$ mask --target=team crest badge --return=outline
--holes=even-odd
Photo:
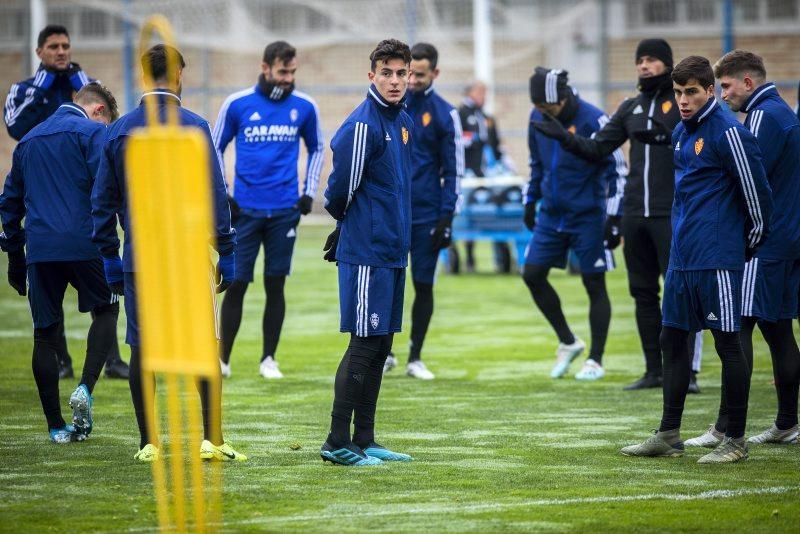
[[[699,138],[694,144],[694,148],[696,155],[700,154],[702,150],[704,145],[704,141],[703,138]]]
[[[423,127],[427,127],[430,124],[431,120],[431,115],[429,112],[425,112],[422,116],[422,123]]]
[[[379,322],[379,317],[377,313],[372,313],[370,316],[370,323],[373,329],[377,329]]]
[[[293,108],[290,112],[290,120],[295,123],[298,118],[298,110]]]
[[[662,112],[662,113],[666,115],[672,109],[673,105],[671,101],[669,100],[663,102],[661,106]]]
[[[405,146],[406,143],[407,144],[409,138],[409,134],[408,130],[404,127],[402,127],[401,130],[402,136],[402,140]]]
[[[569,132],[574,135],[576,132],[576,127],[577,126],[573,125],[568,128],[568,132]]]

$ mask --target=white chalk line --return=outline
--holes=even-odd
[[[485,503],[460,506],[454,503],[410,506],[395,504],[372,510],[349,510],[333,513],[316,513],[309,515],[270,517],[263,517],[240,520],[224,521],[216,526],[228,527],[236,525],[254,525],[305,522],[322,522],[343,519],[353,519],[399,515],[430,514],[441,514],[445,515],[478,513],[488,511],[499,511],[518,508],[540,507],[566,505],[618,503],[663,500],[668,501],[690,501],[728,499],[747,496],[770,495],[777,495],[800,491],[800,486],[779,486],[777,487],[709,490],[692,494],[656,493],[637,495],[585,497],[546,499],[534,499],[508,503]],[[129,532],[144,532],[157,530],[156,526],[150,527],[129,529]],[[210,522],[207,526],[215,526]]]

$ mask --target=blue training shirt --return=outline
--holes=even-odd
[[[766,83],[755,91],[744,104],[741,110],[747,114],[744,124],[756,138],[762,154],[765,172],[773,193],[772,197],[774,205],[770,227],[770,235],[758,249],[755,257],[776,260],[791,260],[800,259],[800,122],[786,102],[779,95],[773,83]]]
[[[594,221],[597,216],[622,214],[622,202],[627,172],[627,165],[619,149],[599,163],[591,163],[563,149],[557,140],[549,138],[533,127],[533,122],[546,120],[540,111],[534,108],[530,116],[528,135],[531,175],[525,196],[525,204],[542,200],[536,224],[561,231],[574,231],[583,224]],[[575,98],[577,107],[574,117],[562,125],[572,133],[589,138],[610,120],[601,110],[581,99],[576,94]]]
[[[464,171],[464,152],[461,123],[458,110],[442,98],[431,85],[426,90],[419,93],[409,92],[406,102],[406,110],[414,122],[415,140],[412,147],[414,166],[411,189],[412,209],[412,224],[434,223],[445,217],[453,217]]]
[[[317,190],[324,157],[324,144],[318,107],[310,96],[295,90],[286,99],[272,100],[256,86],[230,95],[222,105],[213,133],[213,139],[222,162],[225,149],[231,140],[235,139],[236,155],[234,185],[234,197],[240,207],[258,210],[270,210],[290,208],[298,202],[298,175],[299,139],[303,138],[308,154],[306,177],[302,193],[313,198]]]
[[[712,97],[691,119],[681,121],[673,132],[675,180],[675,193],[672,211],[672,239],[669,268],[673,270],[743,270],[745,262],[745,247],[755,251],[763,242],[769,232],[772,209],[772,196],[762,163],[761,151],[755,137],[730,113],[721,108]]]
[[[365,99],[347,118],[332,139],[333,166],[325,193],[325,209],[336,219],[341,230],[336,255],[338,261],[351,264],[390,268],[406,268],[410,248],[412,151],[413,136],[411,119],[403,108],[403,104],[393,105],[384,100],[372,84]]]
[[[180,97],[164,89],[157,89],[144,94],[139,106],[119,119],[109,127],[104,146],[97,178],[91,197],[94,232],[92,238],[103,257],[113,257],[119,254],[120,241],[117,232],[117,220],[118,216],[126,238],[124,244],[123,265],[125,272],[135,272],[131,231],[127,214],[127,193],[125,167],[125,152],[127,141],[132,132],[146,124],[145,98],[158,98],[159,114],[163,117],[166,112],[166,98],[176,99],[179,106],[177,111],[181,125],[199,129],[205,137],[209,151],[209,165],[211,180],[212,208],[214,212],[214,227],[216,239],[211,241],[221,257],[233,254],[236,242],[235,232],[231,225],[230,214],[222,168],[213,144],[209,124],[205,119],[180,106]],[[155,240],[159,236],[150,236]]]
[[[71,103],[64,103],[52,115],[27,133],[15,148],[11,172],[7,176],[0,202],[0,212],[6,240],[4,247],[11,251],[20,250],[24,245],[27,250],[27,263],[62,261],[81,261],[99,258],[97,250],[91,240],[92,228],[90,194],[98,172],[106,126],[91,120],[81,106]],[[21,225],[24,217],[25,223],[24,230]]]

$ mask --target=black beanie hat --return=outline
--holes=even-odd
[[[664,39],[656,38],[651,39],[643,39],[638,45],[636,50],[635,61],[638,61],[639,58],[646,55],[659,59],[669,68],[673,68],[673,61],[672,50],[669,44]]]
[[[568,72],[564,70],[549,69],[544,67],[536,67],[535,71],[529,81],[529,86],[531,102],[535,104],[542,103],[556,104],[565,98],[570,91],[568,84]]]

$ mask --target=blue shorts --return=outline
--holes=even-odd
[[[526,249],[525,258],[525,264],[549,267],[566,268],[568,251],[572,251],[577,257],[581,273],[596,273],[610,271],[614,269],[614,260],[612,252],[604,247],[603,224],[587,224],[575,232],[563,232],[550,228],[537,226]]]
[[[338,267],[340,306],[341,317],[340,332],[349,332],[359,337],[378,336],[401,331],[405,281],[405,268],[384,268],[364,266],[339,262]]]
[[[31,263],[27,266],[28,298],[35,328],[45,328],[63,320],[63,301],[67,286],[72,285],[78,292],[78,310],[83,313],[92,311],[100,307],[118,302],[118,296],[111,293],[106,282],[102,260],[97,260]]]
[[[435,223],[423,224],[413,225],[411,229],[411,248],[410,246],[412,280],[418,282],[429,284],[433,284],[439,255],[439,251],[433,249],[431,242],[431,234],[435,227]]]
[[[135,274],[131,272],[124,272],[124,303],[126,314],[126,345],[140,347],[141,343],[138,318],[137,314],[138,310],[136,295],[135,278]],[[210,289],[213,301],[215,337],[218,341],[220,340],[219,323],[217,309],[217,298],[214,283],[210,278]]]
[[[255,262],[260,248],[263,243],[265,253],[264,264],[264,276],[285,276],[289,274],[291,269],[291,263],[297,232],[296,228],[300,220],[300,212],[296,209],[290,208],[269,212],[243,209],[235,225],[237,242],[236,251],[236,279],[248,283],[253,281]]]
[[[662,325],[693,332],[708,329],[712,329],[725,332],[736,332],[740,331],[741,315],[741,298],[742,272],[729,270],[712,270],[678,271],[669,269],[665,278],[662,305]]]
[[[785,261],[754,258],[745,265],[742,288],[742,315],[772,322],[780,320],[797,318],[798,310],[798,292],[800,292],[800,261]]]

